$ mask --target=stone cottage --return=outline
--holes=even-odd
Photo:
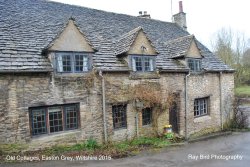
[[[0,0],[0,19],[0,143],[35,143],[39,144],[45,140],[49,143],[64,142],[75,142],[93,138],[101,142],[109,140],[118,141],[144,135],[161,134],[164,125],[169,124],[173,125],[173,131],[188,138],[192,134],[202,130],[215,131],[221,129],[230,110],[233,96],[234,82],[233,69],[224,64],[192,35],[187,32],[186,19],[181,4],[179,13],[173,16],[174,22],[167,22],[151,19],[148,14],[137,17],[107,12],[81,7],[52,2],[45,0]]]

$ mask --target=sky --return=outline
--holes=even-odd
[[[225,28],[230,28],[234,32],[238,32],[245,35],[246,39],[250,38],[250,21],[249,17],[250,1],[248,0],[183,0],[183,10],[186,14],[187,24],[187,29],[190,34],[194,34],[196,38],[204,44],[209,48],[212,49],[212,42],[215,38],[216,34],[220,29]],[[146,11],[150,14],[152,19],[160,20],[164,21],[171,22],[171,15],[179,12],[179,0],[172,0],[172,9],[171,6],[171,0],[51,0],[53,1],[82,6],[116,13],[129,14],[127,15],[138,16],[140,11]]]

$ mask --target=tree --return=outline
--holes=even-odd
[[[244,79],[242,79],[244,84],[246,84],[250,85],[250,48],[248,48],[243,54],[242,61],[243,69],[244,69],[242,77]]]
[[[235,33],[229,28],[223,28],[216,33],[216,37],[213,43],[213,50],[214,52],[223,62],[236,70],[235,75],[235,81],[236,85],[241,84],[244,82],[244,78],[245,68],[243,65],[243,56],[247,49],[247,44],[246,39],[244,34],[239,32]]]

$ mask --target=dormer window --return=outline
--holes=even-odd
[[[186,61],[188,61],[188,65],[192,73],[193,72],[200,72],[201,70],[201,59],[190,58]]]
[[[154,71],[155,67],[155,56],[151,56],[139,55],[132,55],[131,58],[131,66],[133,70],[133,71],[142,72],[150,72]]]
[[[56,53],[56,71],[60,73],[79,73],[88,72],[90,69],[90,53],[86,53],[80,52],[81,53],[75,52],[68,52],[70,53],[64,52],[59,52],[61,53]]]

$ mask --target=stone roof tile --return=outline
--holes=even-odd
[[[187,68],[173,60],[164,42],[173,40],[182,37],[188,36],[190,34],[173,23],[150,19],[140,18],[127,15],[108,12],[82,7],[70,5],[44,0],[0,0],[0,11],[5,11],[0,13],[0,57],[2,65],[0,63],[0,71],[4,72],[9,71],[19,72],[24,71],[28,71],[32,72],[39,71],[51,71],[52,67],[48,58],[41,53],[53,41],[62,30],[70,17],[74,19],[80,31],[85,35],[88,40],[97,51],[93,56],[93,66],[100,69],[124,70],[128,70],[128,66],[119,61],[114,52],[114,41],[118,41],[116,53],[121,53],[127,50],[127,46],[130,46],[138,27],[141,27],[156,49],[159,53],[156,60],[157,68],[168,70],[182,70]],[[220,70],[233,70],[224,64],[203,45],[197,41],[199,48],[204,56],[203,63],[205,69],[213,71]],[[121,41],[125,41],[124,48]],[[126,33],[131,32],[130,35]]]

